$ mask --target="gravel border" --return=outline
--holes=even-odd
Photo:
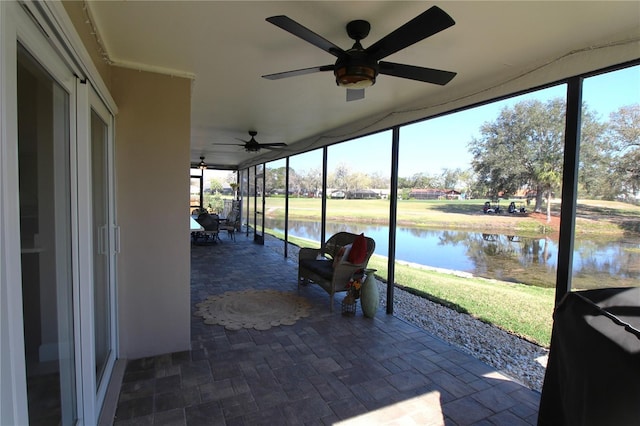
[[[394,315],[425,330],[431,334],[443,340],[495,368],[502,373],[530,388],[539,392],[542,388],[548,354],[548,350],[509,333],[501,329],[478,320],[470,315],[462,313],[395,287],[394,292]],[[284,243],[280,240],[272,237],[265,239],[265,244],[272,249],[283,254]],[[377,280],[380,296],[380,309],[386,309],[386,295],[387,285]],[[288,259],[297,264],[299,247],[289,244],[288,249]],[[461,274],[454,271],[449,271],[457,275]]]

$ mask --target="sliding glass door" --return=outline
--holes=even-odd
[[[13,45],[2,44],[0,74],[14,89],[0,92],[3,129],[1,154],[3,202],[0,206],[7,243],[6,257],[15,250],[16,261],[6,262],[3,253],[2,295],[9,294],[13,302],[8,310],[7,299],[0,299],[3,309],[3,370],[11,379],[3,381],[2,415],[13,419],[9,424],[71,425],[97,423],[117,354],[115,308],[115,264],[118,236],[115,218],[113,174],[113,114],[96,92],[89,79],[78,77],[81,73],[51,42],[33,22],[41,11],[38,5],[13,3],[8,6],[0,5],[0,12],[11,14],[10,24],[0,27],[2,40],[12,40]],[[32,13],[25,13],[22,7],[33,7]],[[4,395],[12,395],[11,403],[4,401]],[[5,281],[5,276],[16,277]]]
[[[264,244],[264,209],[265,205],[264,182],[264,164],[255,165],[254,198],[254,214],[255,212],[254,220],[255,224],[254,231],[254,241],[260,244]]]
[[[24,47],[18,45],[17,72],[19,181],[21,257],[24,330],[29,418],[31,424],[74,424],[77,418],[76,371],[74,320],[74,297],[72,259],[72,214],[70,162],[71,143],[70,126],[71,98],[68,87],[64,87],[46,71]],[[73,83],[73,74],[61,75],[62,80]]]
[[[91,187],[91,214],[93,266],[92,276],[93,280],[93,328],[92,332],[94,353],[91,361],[94,365],[97,406],[100,406],[105,393],[112,368],[115,361],[115,251],[115,234],[113,204],[112,166],[111,143],[112,135],[111,116],[92,90],[90,100],[89,136]]]

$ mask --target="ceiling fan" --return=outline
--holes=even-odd
[[[208,167],[204,160],[205,160],[205,157],[204,156],[200,156],[200,162],[198,163],[191,163],[190,166],[193,169],[199,169],[204,171]]]
[[[236,139],[240,140],[244,144],[216,144],[219,145],[231,145],[242,146],[248,152],[257,152],[263,148],[270,149],[280,147],[284,147],[288,145],[284,143],[258,143],[255,139],[256,134],[257,136],[257,131],[252,131],[248,132],[251,137],[248,141],[237,138]]]
[[[346,29],[349,37],[355,40],[354,45],[346,51],[284,15],[269,17],[267,21],[337,57],[336,63],[332,64],[271,74],[261,76],[267,79],[274,80],[324,71],[333,71],[338,86],[347,88],[347,101],[364,99],[364,88],[374,85],[377,75],[382,74],[441,85],[445,85],[456,76],[455,72],[446,71],[383,61],[381,59],[454,25],[455,21],[445,12],[436,6],[434,6],[365,49],[359,42],[369,34],[370,28],[369,22],[362,20],[355,20],[348,23]]]

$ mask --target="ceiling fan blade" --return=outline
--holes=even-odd
[[[333,71],[335,65],[326,65],[322,66],[301,69],[283,72],[266,75],[263,75],[262,78],[273,80],[281,79],[291,77],[325,71]]]
[[[366,49],[367,54],[374,59],[379,60],[411,45],[435,34],[455,24],[455,21],[445,12],[436,6],[433,6],[423,13],[405,24],[381,39]]]
[[[267,18],[265,19],[269,22],[294,35],[327,52],[337,57],[341,56],[345,53],[344,50],[305,27],[288,17],[283,15],[280,15]]]
[[[364,99],[365,95],[365,89],[347,89],[346,92],[346,101],[348,102],[357,100]]]
[[[436,84],[441,85],[445,85],[455,77],[458,73],[447,71],[434,69],[415,66],[381,61],[379,64],[379,73],[382,74]]]

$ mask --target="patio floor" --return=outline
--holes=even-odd
[[[297,321],[294,325],[274,327],[265,331],[250,330],[230,331],[219,325],[205,325],[200,317],[192,316],[192,350],[131,361],[127,365],[117,407],[115,425],[373,425],[536,425],[540,394],[509,379],[492,368],[420,329],[380,310],[374,319],[365,318],[359,310],[355,317],[343,317],[340,312],[341,294],[337,296],[333,314],[329,310],[329,296],[316,285],[303,287],[299,293],[312,303],[311,315]],[[297,265],[269,247],[257,245],[240,233],[234,243],[223,235],[221,242],[207,246],[192,246],[191,309],[209,295],[250,288],[296,292]]]

